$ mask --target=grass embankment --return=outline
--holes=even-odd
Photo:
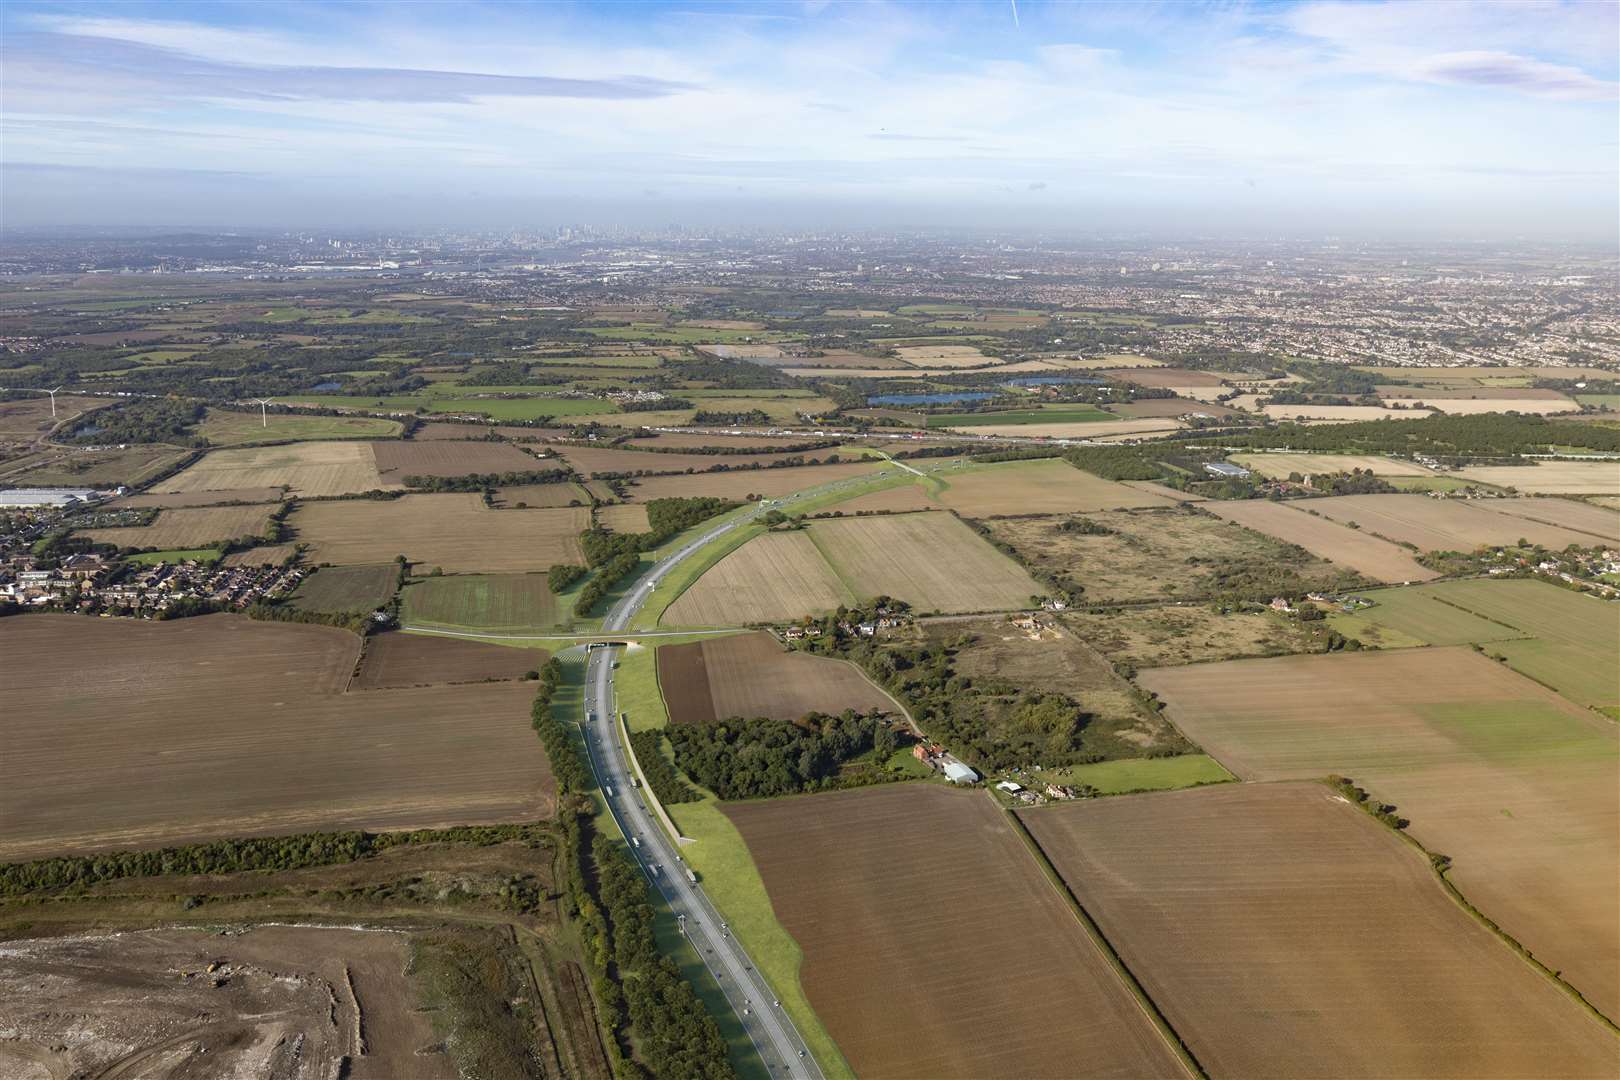
[[[1237,779],[1211,757],[1200,753],[1173,757],[1114,760],[1045,771],[1039,775],[1044,780],[1061,784],[1087,785],[1106,795],[1145,791],[1173,790],[1207,784],[1228,782]]]

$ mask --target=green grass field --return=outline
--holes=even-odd
[[[1191,754],[1174,757],[1142,759],[1128,759],[1075,766],[1041,773],[1042,779],[1063,784],[1085,784],[1107,795],[1139,791],[1170,790],[1235,780],[1233,776],[1214,759],[1202,754]]]
[[[155,565],[159,563],[176,563],[186,561],[193,561],[211,565],[222,559],[222,553],[219,549],[205,548],[203,549],[175,549],[143,553],[130,556],[128,562],[143,565]]]
[[[679,344],[717,343],[728,344],[751,342],[758,343],[786,340],[796,336],[773,331],[713,329],[697,327],[666,327],[644,324],[639,325],[579,328],[584,332],[606,341],[628,341]]]
[[[986,412],[928,415],[927,423],[928,428],[1071,423],[1117,420],[1121,417],[1090,406],[1076,406],[1072,407],[1054,406],[1054,407],[1001,412]]]
[[[507,574],[503,575],[454,575],[424,578],[413,582],[404,589],[401,622],[405,625],[419,625],[471,632],[487,632],[495,634],[545,634],[572,630],[578,621],[571,616],[572,594],[552,595],[544,574]]]
[[[369,417],[342,417],[311,415],[282,415],[263,417],[259,414],[211,409],[196,431],[216,446],[234,446],[260,442],[294,440],[298,441],[355,438],[384,438],[398,436],[403,428],[398,421]]]
[[[1458,581],[1368,592],[1378,606],[1354,614],[1331,616],[1330,624],[1344,634],[1378,644],[1378,630],[1389,630],[1407,640],[1381,642],[1392,647],[1412,640],[1431,645],[1480,644],[1488,655],[1503,658],[1509,666],[1582,704],[1611,710],[1620,705],[1620,607],[1539,580]]]
[[[1575,398],[1581,405],[1604,406],[1614,409],[1620,409],[1620,394],[1576,394]]]
[[[332,567],[323,567],[302,582],[289,600],[293,606],[303,610],[329,613],[370,611],[385,605],[392,598],[399,579],[400,569],[397,564],[390,564]]]

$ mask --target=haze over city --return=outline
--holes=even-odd
[[[68,4],[13,2],[4,9],[5,225],[256,226],[556,223],[907,226],[1215,234],[1243,233],[1613,241],[1616,227],[1617,7],[1610,3],[944,4],[722,4],[697,1],[627,5]]]

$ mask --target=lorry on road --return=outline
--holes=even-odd
[[[689,868],[686,868],[685,873],[690,883],[697,884],[698,880],[697,876],[693,870]]]

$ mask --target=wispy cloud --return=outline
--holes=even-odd
[[[1414,67],[1414,74],[1421,78],[1440,83],[1463,86],[1499,87],[1541,97],[1577,100],[1609,100],[1617,97],[1617,83],[1600,80],[1573,66],[1548,63],[1505,52],[1493,51],[1448,52],[1428,57]]]

